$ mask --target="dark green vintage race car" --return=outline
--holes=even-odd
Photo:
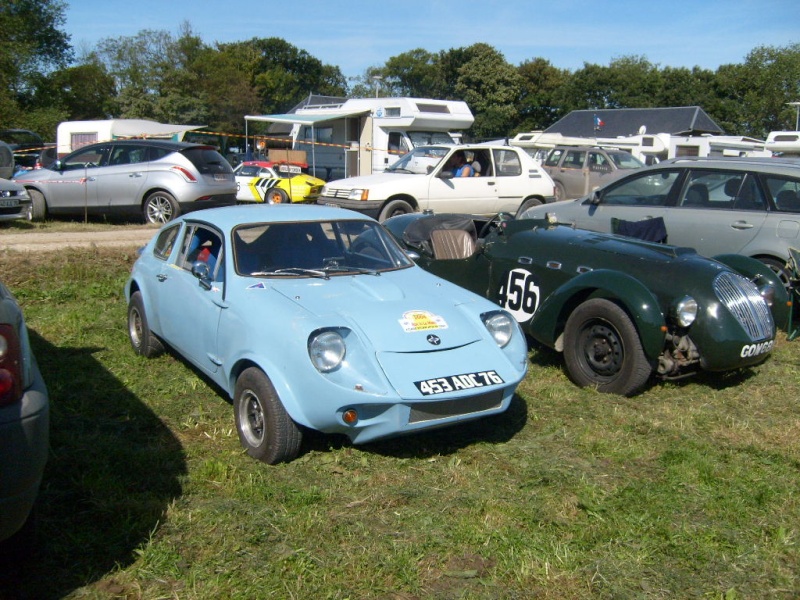
[[[544,219],[517,220],[503,213],[489,220],[466,215],[407,214],[390,219],[383,223],[423,268],[493,300],[513,314],[529,337],[564,354],[566,370],[574,384],[595,387],[602,392],[630,395],[640,392],[652,377],[675,378],[700,370],[725,371],[758,365],[770,355],[775,342],[776,324],[786,325],[789,313],[788,292],[770,269],[757,260],[738,255],[723,255],[710,260],[689,249],[578,229]]]

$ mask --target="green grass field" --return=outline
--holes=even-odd
[[[615,397],[575,388],[564,375],[559,354],[532,349],[529,372],[507,414],[458,427],[359,447],[337,437],[310,435],[298,461],[271,467],[247,458],[238,444],[230,402],[179,359],[169,354],[150,360],[135,356],[128,343],[122,287],[135,257],[134,251],[96,249],[43,254],[0,253],[0,276],[22,303],[52,402],[51,454],[40,496],[38,527],[40,549],[15,580],[21,598],[207,599],[211,598],[352,599],[692,598],[735,599],[800,597],[800,408],[798,402],[800,344],[781,337],[769,362],[754,369],[725,375],[702,375],[676,382],[657,384],[636,398]]]

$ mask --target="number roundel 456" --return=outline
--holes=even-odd
[[[518,268],[508,272],[499,290],[497,299],[499,304],[514,316],[518,322],[525,322],[531,319],[538,308],[540,301],[540,290],[531,272]]]

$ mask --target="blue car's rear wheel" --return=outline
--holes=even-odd
[[[236,382],[234,400],[234,414],[240,441],[250,456],[269,464],[291,461],[298,455],[302,439],[301,430],[285,410],[274,388],[266,375],[259,368],[251,367],[241,373]]]
[[[568,318],[564,332],[564,356],[568,375],[575,384],[584,387],[595,387],[601,392],[630,396],[638,392],[644,387],[652,373],[652,368],[644,353],[638,333],[630,318],[620,306],[607,299],[598,298],[589,300],[578,306]]]
[[[162,343],[152,332],[149,328],[142,298],[141,293],[137,291],[132,294],[130,300],[128,310],[128,331],[131,344],[135,352],[140,355],[151,358],[163,352],[164,348]]]

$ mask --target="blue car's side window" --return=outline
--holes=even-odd
[[[154,246],[154,255],[158,258],[165,260],[169,258],[178,236],[180,229],[179,224],[166,229],[160,233]]]
[[[212,280],[220,282],[223,278],[223,245],[221,236],[213,230],[199,226],[188,228],[184,242],[181,266],[190,271],[193,264],[198,261],[208,264]]]

